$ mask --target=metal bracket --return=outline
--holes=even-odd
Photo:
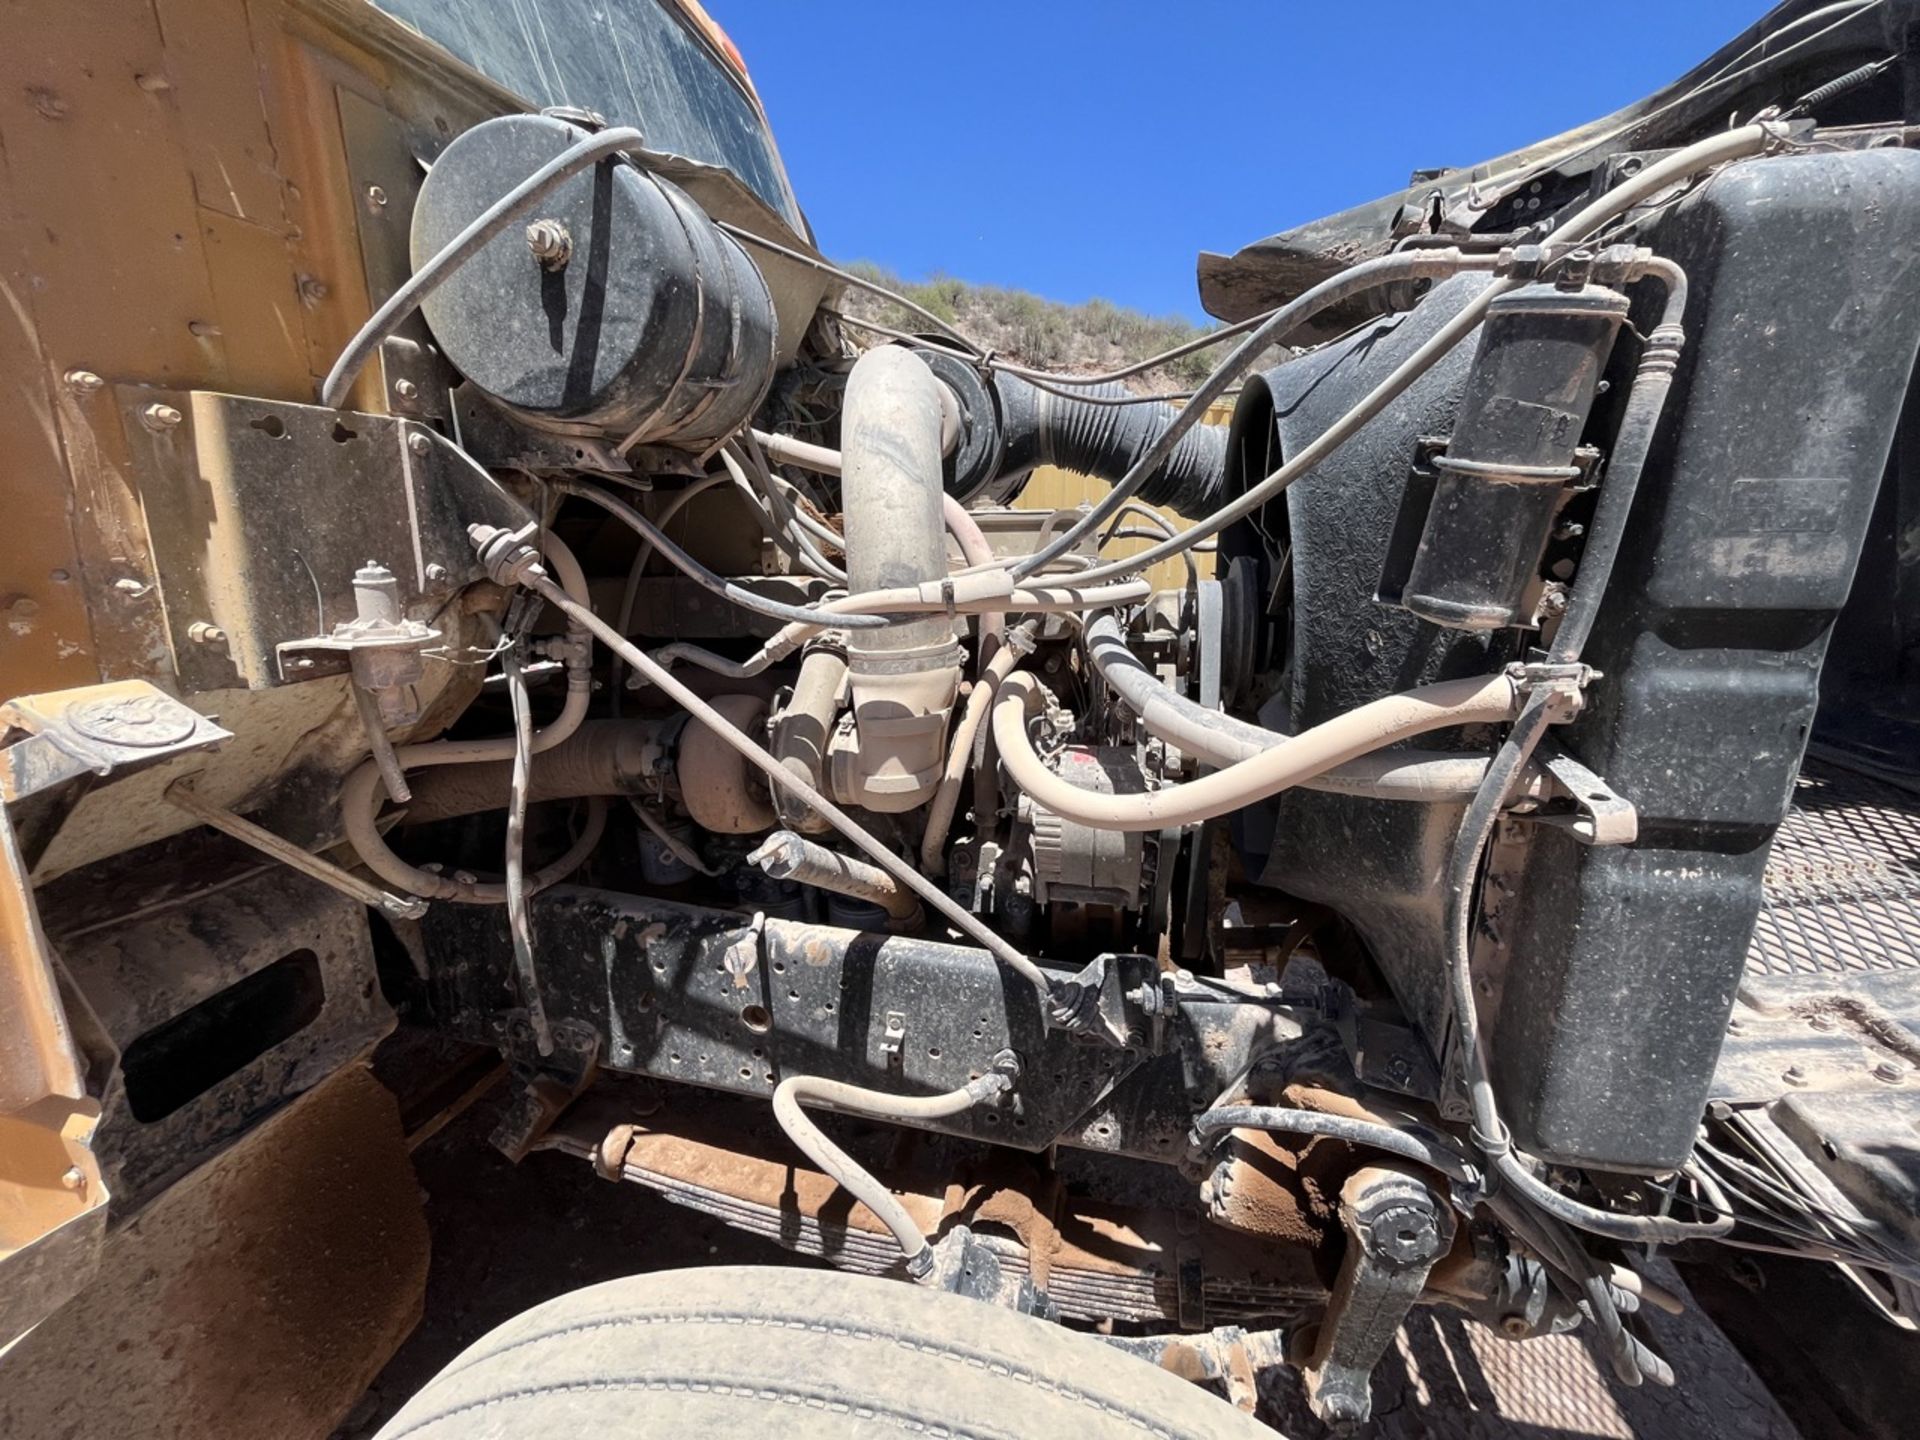
[[[230,740],[232,733],[145,681],[131,680],[15,698],[0,709],[0,740],[12,732],[26,732],[24,737],[0,750],[0,801],[14,802],[88,774],[105,777],[116,770],[149,763]]]
[[[490,1138],[490,1143],[516,1165],[533,1149],[563,1111],[591,1086],[598,1073],[599,1037],[591,1028],[565,1021],[556,1022],[551,1029],[552,1053],[543,1055],[538,1052],[533,1025],[525,1013],[516,1014],[506,1026],[501,1042],[518,1084],[514,1098],[504,1110]]]
[[[1147,1019],[1137,998],[1146,989],[1158,996],[1158,968],[1152,957],[1109,953],[1098,956],[1070,979],[1057,985],[1052,1025],[1077,1037],[1125,1048],[1136,1041],[1135,1019]]]
[[[1301,1367],[1309,1403],[1320,1419],[1336,1429],[1362,1424],[1371,1416],[1371,1373],[1422,1291],[1433,1264],[1450,1249],[1454,1231],[1453,1214],[1423,1181],[1396,1169],[1371,1167],[1354,1172],[1342,1188],[1339,1214],[1347,1235],[1346,1252],[1323,1320]]]
[[[509,528],[528,522],[531,513],[473,460],[433,429],[414,420],[207,392],[122,387],[117,391],[134,479],[143,502],[181,691],[276,687],[345,669],[351,657],[312,648],[288,656],[280,646],[332,633],[357,614],[355,570],[376,555],[394,570],[400,612],[434,615],[481,573],[465,529],[482,520]],[[314,494],[351,495],[316,524],[311,511]]]
[[[760,965],[765,935],[766,914],[757,910],[747,925],[730,940],[725,953],[724,964],[735,990],[748,989],[750,977]]]
[[[1576,809],[1570,812],[1550,810],[1520,811],[1521,818],[1563,829],[1580,843],[1596,846],[1632,844],[1637,837],[1637,811],[1632,803],[1612,790],[1605,780],[1551,741],[1540,746],[1536,759],[1551,781],[1556,795],[1549,798],[1570,800]]]
[[[955,1224],[931,1251],[932,1265],[925,1283],[936,1288],[1048,1320],[1058,1320],[1059,1310],[1043,1290],[1038,1288],[1029,1275],[1016,1275],[1003,1268],[995,1252],[973,1236],[969,1226]]]
[[[889,1070],[898,1070],[903,1065],[906,1028],[906,1017],[901,1011],[888,1011],[885,1017],[885,1026],[881,1043],[881,1052]]]
[[[462,383],[452,393],[459,438],[464,448],[488,469],[513,469],[541,473],[585,470],[616,476],[641,488],[651,488],[651,481],[636,477],[631,460],[615,453],[612,446],[595,435],[548,434],[521,426],[477,392],[471,384]],[[682,466],[688,457],[680,455]]]

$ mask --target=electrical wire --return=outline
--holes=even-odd
[[[753,431],[749,428],[742,431],[740,439],[724,447],[720,453],[724,464],[730,456],[746,473],[738,478],[765,496],[774,507],[798,554],[798,562],[825,578],[844,587],[850,582],[846,571],[820,552],[815,542],[823,533],[828,544],[844,549],[844,539],[802,512],[793,499],[798,492],[775,475]]]
[[[1074,549],[1085,536],[1096,532],[1163,467],[1183,435],[1202,420],[1209,405],[1243,376],[1260,354],[1318,315],[1353,296],[1387,284],[1425,278],[1439,278],[1471,269],[1491,269],[1497,262],[1494,256],[1471,256],[1455,249],[1400,252],[1364,261],[1328,278],[1276,310],[1223,357],[1181,410],[1139,456],[1126,474],[1067,531],[1008,567],[1016,580],[1032,575],[1056,557]]]
[[[950,350],[936,337],[918,335],[840,310],[825,311],[846,324],[898,341],[950,353],[981,370],[1016,373],[1035,389],[1095,406],[1121,407],[1152,403],[1190,400],[1196,392],[1191,390],[1146,392],[1111,395],[1083,394],[1072,386],[1109,383],[1078,376],[1032,371],[1006,362],[996,355]],[[1257,322],[1274,313],[1269,311],[1253,318]],[[1217,397],[1237,393],[1237,389],[1232,389]],[[1227,332],[1221,332],[1223,338],[1232,338]],[[1047,380],[1033,377],[1047,374]]]
[[[660,527],[618,497],[586,482],[562,478],[551,482],[556,491],[589,501],[624,523],[652,545],[655,551],[704,589],[751,612],[789,623],[814,624],[829,628],[880,628],[895,622],[887,616],[792,605],[765,597],[708,569],[665,535]]]
[[[775,242],[735,224],[715,218],[713,222],[720,230],[747,244],[763,249],[820,272],[830,275],[855,288],[897,304],[925,320],[933,329],[962,346],[969,355],[978,358],[986,353],[963,334],[929,310],[885,286],[862,278],[823,259]]]
[[[1196,1115],[1191,1127],[1196,1142],[1204,1142],[1224,1130],[1249,1129],[1334,1139],[1392,1154],[1415,1162],[1462,1183],[1478,1187],[1482,1178],[1479,1170],[1444,1137],[1435,1132],[1421,1131],[1343,1115],[1297,1108],[1246,1104],[1218,1106]]]
[[[525,834],[533,743],[531,705],[516,646],[507,648],[500,657],[513,719],[513,751],[506,822],[504,884],[516,976],[539,1054],[553,1053],[553,1039],[536,972],[528,891],[524,869]]]
[[[1470,183],[1469,204],[1484,213],[1532,181],[1552,171],[1568,159],[1607,144],[1696,99],[1714,89],[1758,71],[1819,40],[1882,6],[1886,0],[1866,0],[1829,26],[1743,68],[1715,74],[1683,94],[1646,113],[1636,116],[1594,137],[1584,137],[1544,159],[1532,162],[1512,179],[1498,176]],[[1744,52],[1750,55],[1770,42],[1771,36]],[[1482,185],[1497,186],[1491,194],[1482,194]],[[1805,23],[1811,16],[1794,23]]]
[[[618,617],[618,629],[623,636],[631,631],[644,569],[654,550],[652,542],[643,537],[628,570]],[[655,523],[663,532],[675,517],[694,499],[720,485],[729,483],[730,475],[723,473],[705,476],[682,489],[662,510]],[[608,682],[610,713],[617,718],[620,708],[622,658],[616,653],[610,657]]]

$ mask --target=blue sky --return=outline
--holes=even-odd
[[[1403,186],[1413,168],[1476,162],[1616,109],[1678,76],[1767,10],[1767,0],[1622,0],[1566,12],[1539,0],[1106,0],[705,0],[739,47],[763,97],[796,188],[827,255],[874,260],[914,279],[934,271],[1077,302],[1097,295],[1150,312],[1201,318],[1192,270],[1200,249],[1225,250]]]

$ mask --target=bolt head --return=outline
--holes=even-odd
[[[64,379],[66,384],[76,393],[82,395],[92,395],[104,388],[105,382],[101,376],[88,370],[75,368],[66,372]]]
[[[528,224],[525,234],[530,253],[546,269],[557,270],[565,267],[570,259],[573,242],[567,227],[558,219],[540,218]]]
[[[425,576],[429,582],[440,582],[449,578],[450,573],[446,566],[436,563],[431,563],[426,567]]]
[[[183,414],[176,408],[165,404],[155,403],[147,406],[142,412],[141,419],[146,428],[156,432],[162,432],[179,426],[183,420]]]
[[[1527,1338],[1532,1332],[1532,1328],[1522,1315],[1509,1315],[1500,1320],[1500,1328],[1503,1334],[1512,1339],[1518,1340]]]
[[[76,1166],[67,1169],[61,1176],[61,1183],[64,1188],[71,1190],[79,1190],[84,1186],[86,1177],[83,1171]]]
[[[1808,1074],[1802,1066],[1796,1064],[1788,1067],[1781,1077],[1789,1084],[1795,1086],[1805,1086],[1809,1081]]]
[[[382,186],[372,185],[367,188],[366,197],[370,205],[376,209],[384,207],[387,203],[387,195]]]
[[[1439,1232],[1432,1216],[1412,1206],[1394,1205],[1369,1220],[1368,1225],[1379,1251],[1400,1264],[1412,1264],[1432,1259],[1439,1245]]]
[[[416,397],[418,393],[418,387],[410,380],[403,378],[395,381],[394,390],[396,395],[405,400],[410,400]]]
[[[1872,1071],[1873,1077],[1884,1083],[1893,1084],[1900,1083],[1906,1076],[1906,1068],[1900,1061],[1890,1058],[1884,1058],[1874,1065]]]
[[[408,446],[411,452],[416,455],[424,456],[432,449],[432,443],[429,437],[422,432],[416,430],[409,435]]]

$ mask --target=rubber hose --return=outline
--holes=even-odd
[[[664,719],[597,720],[585,722],[573,736],[543,755],[531,775],[529,803],[594,796],[628,795],[648,792],[646,765],[663,732],[682,723],[677,715]],[[406,808],[404,824],[415,825],[502,808],[507,803],[511,759],[464,766],[438,767],[417,772],[412,779],[413,798]]]
[[[1010,477],[1024,477],[1038,466],[1050,464],[1111,483],[1121,480],[1179,412],[1170,404],[1103,405],[1040,389],[1019,376],[996,370],[991,376],[1001,416],[1005,451],[994,489],[996,494]],[[1136,497],[1150,505],[1170,507],[1191,519],[1209,514],[1220,501],[1225,474],[1226,432],[1220,426],[1198,425],[1182,436],[1166,461],[1141,485]],[[1088,396],[1122,399],[1132,393],[1119,383],[1085,388]]]
[[[1109,612],[1091,618],[1083,631],[1086,652],[1099,674],[1150,734],[1216,766],[1229,766],[1289,743],[1292,737],[1208,708],[1166,686],[1131,652],[1117,618]],[[1301,788],[1382,799],[1429,803],[1459,802],[1473,798],[1489,764],[1484,756],[1437,751],[1397,750],[1358,757],[1301,783]]]
[[[895,1096],[818,1077],[792,1075],[778,1084],[771,1099],[774,1116],[789,1139],[824,1171],[862,1203],[887,1226],[901,1246],[909,1274],[916,1280],[925,1279],[931,1267],[930,1247],[921,1231],[891,1191],[829,1138],[802,1112],[801,1104],[825,1104],[844,1112],[883,1120],[917,1122],[950,1118],[1011,1087],[1009,1076],[996,1072],[980,1077],[961,1089],[926,1097]]]
[[[1016,785],[1042,807],[1062,817],[1100,830],[1145,831],[1197,823],[1241,808],[1401,739],[1463,724],[1492,723],[1512,718],[1520,701],[1515,683],[1504,674],[1436,683],[1367,703],[1292,737],[1287,744],[1194,780],[1140,793],[1109,795],[1078,788],[1048,767],[1035,752],[1025,726],[1030,709],[1040,704],[1042,689],[1031,675],[1021,672],[1007,677],[992,708],[992,731],[1002,762]]]

